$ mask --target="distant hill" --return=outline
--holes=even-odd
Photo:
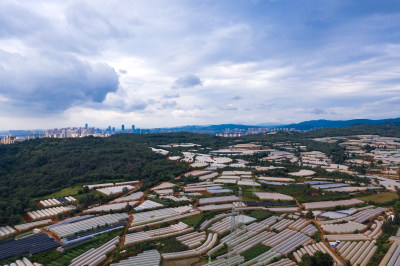
[[[338,121],[330,120],[314,120],[301,122],[296,124],[297,123],[287,125],[277,126],[277,128],[293,128],[299,130],[308,130],[322,128],[335,128],[346,127],[356,125],[376,125],[386,123],[400,123],[400,118],[396,118],[392,119],[386,119],[376,120],[364,119],[342,120],[336,120]]]
[[[167,128],[167,130],[185,131],[201,133],[201,131],[223,132],[227,130],[247,130],[253,128],[293,128],[297,130],[307,130],[327,128],[338,128],[351,126],[358,125],[377,125],[387,123],[400,123],[400,118],[396,118],[392,119],[386,119],[376,120],[364,119],[342,120],[313,120],[290,124],[282,125],[264,123],[256,125],[229,124],[209,125],[191,125],[179,127]]]
[[[190,125],[179,127],[166,128],[166,130],[170,130],[183,131],[205,131],[222,132],[226,130],[247,130],[250,128],[263,128],[264,126],[245,125],[237,124],[221,124],[217,125]]]
[[[316,130],[308,131],[303,135],[309,138],[324,137],[340,136],[363,135],[377,135],[389,137],[400,137],[400,123],[392,122],[387,122],[379,124],[362,124],[354,125],[346,127],[334,128],[332,127],[328,128],[328,127]]]

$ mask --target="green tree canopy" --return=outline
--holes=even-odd
[[[334,265],[334,261],[332,257],[328,254],[326,253],[322,253],[322,252],[318,250],[311,256],[308,254],[306,254],[301,257],[301,261],[299,264],[299,265],[304,266],[332,266]]]

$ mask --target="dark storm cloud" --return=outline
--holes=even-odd
[[[172,88],[176,89],[185,88],[191,88],[197,86],[202,85],[202,82],[198,76],[191,74],[187,74],[189,75],[186,75],[177,79],[172,86]]]
[[[62,111],[76,104],[83,104],[92,102],[97,103],[103,102],[107,93],[116,91],[119,84],[117,73],[108,64],[90,63],[80,60],[73,56],[61,56],[25,57],[18,54],[8,53],[0,50],[0,94],[7,99],[8,104],[14,104],[22,110],[26,109],[38,112],[57,112]]]

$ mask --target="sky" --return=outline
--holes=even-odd
[[[264,124],[282,124],[318,119],[344,120],[360,118],[379,119],[400,117],[400,1],[344,0],[217,0],[119,1],[87,0],[77,1],[53,0],[45,1],[33,0],[19,1],[1,0],[0,5],[0,130],[15,129],[31,129],[89,125],[97,127],[135,125],[139,128],[146,128],[234,123],[251,125]]]

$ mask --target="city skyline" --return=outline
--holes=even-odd
[[[400,4],[396,1],[387,1],[384,5],[379,1],[350,2],[346,1],[246,1],[242,2],[220,1],[148,1],[144,2],[54,1],[37,1],[28,2],[1,1],[0,6],[0,61],[0,130],[62,127],[66,125],[83,125],[87,123],[103,128],[109,125],[134,124],[139,128],[172,127],[186,125],[279,123],[284,124],[316,119],[341,120],[359,118],[379,119],[400,116],[399,48],[400,24]],[[19,22],[14,17],[24,17],[24,23]]]

